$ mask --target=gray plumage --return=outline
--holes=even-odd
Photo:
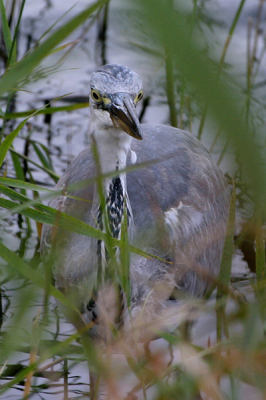
[[[89,134],[98,149],[102,173],[117,170],[117,176],[104,179],[103,186],[108,224],[104,223],[103,211],[95,184],[68,192],[68,187],[78,182],[95,178],[97,168],[90,147],[77,156],[59,181],[57,186],[80,200],[61,195],[51,200],[50,206],[73,216],[97,228],[105,231],[109,229],[113,236],[119,238],[125,206],[127,210],[129,238],[132,244],[165,260],[146,258],[132,253],[130,261],[131,317],[135,322],[142,315],[140,340],[151,337],[148,325],[154,321],[162,321],[161,326],[171,331],[172,327],[163,320],[169,309],[173,320],[175,311],[185,301],[184,296],[202,296],[219,272],[228,216],[230,195],[226,181],[206,150],[192,134],[165,125],[139,125],[135,110],[136,104],[142,96],[142,83],[138,75],[126,67],[117,65],[106,65],[91,76],[91,114]],[[85,323],[93,322],[90,335],[106,340],[109,322],[126,331],[130,331],[129,313],[125,304],[125,295],[120,292],[123,306],[119,308],[117,292],[106,273],[109,265],[108,254],[103,243],[92,238],[45,225],[42,234],[41,249],[44,254],[52,253],[54,279],[57,287],[68,295],[75,293],[75,300]],[[122,174],[118,171],[134,163],[139,163],[156,160],[143,168]],[[100,285],[97,277],[99,268],[105,270],[106,277]],[[116,256],[119,262],[119,250]]]

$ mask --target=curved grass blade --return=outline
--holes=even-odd
[[[14,87],[27,78],[34,69],[51,51],[56,46],[80,25],[88,19],[94,11],[106,4],[110,0],[100,0],[88,7],[70,20],[69,22],[65,24],[61,27],[46,40],[42,43],[35,49],[23,59],[12,66],[4,75],[1,79],[0,88],[0,96]]]
[[[265,164],[254,141],[250,140],[253,134],[249,129],[243,115],[242,108],[246,101],[245,95],[240,93],[236,88],[236,82],[228,77],[227,82],[223,79],[217,79],[217,72],[210,61],[200,49],[196,40],[191,40],[187,34],[186,16],[181,6],[176,3],[174,13],[169,9],[166,2],[155,0],[153,2],[147,1],[138,1],[137,4],[144,13],[151,27],[155,40],[162,44],[167,42],[176,66],[185,79],[195,88],[197,92],[206,103],[211,113],[216,120],[219,126],[224,130],[232,145],[239,163],[246,167],[245,171],[249,177],[251,189],[254,191],[256,204],[265,204],[266,194],[265,177],[266,173]],[[257,125],[256,135],[263,134]],[[179,36],[179,40],[175,39]]]
[[[219,284],[217,290],[216,300],[217,308],[217,338],[221,341],[223,326],[226,331],[225,311],[226,301],[228,294],[228,287],[230,282],[232,259],[234,248],[235,220],[236,193],[234,186],[231,197],[229,216],[227,226],[226,236],[224,245],[223,252],[220,269],[219,278],[218,277]],[[221,304],[221,299],[223,296],[223,301]]]
[[[11,151],[11,155],[14,168],[16,176],[18,182],[23,182],[25,179],[24,171],[23,169],[18,155],[12,152]],[[26,195],[26,192],[24,188],[22,187],[20,187],[22,196],[23,195]]]
[[[60,112],[68,112],[84,108],[89,107],[89,103],[85,102],[87,103],[77,103],[72,105],[66,106],[55,107],[51,107],[40,109],[39,110],[35,109],[27,111],[8,113],[5,115],[0,115],[0,118],[10,119],[19,118],[23,118],[29,116],[33,115],[31,114],[38,115],[42,114],[46,115],[55,113]]]
[[[38,271],[36,271],[30,267],[22,259],[9,249],[0,242],[0,257],[4,260],[20,275],[26,278],[35,284],[39,287],[45,290],[47,289],[47,284]],[[72,302],[67,299],[62,293],[49,283],[49,288],[50,294],[62,303],[71,309],[77,311],[73,306]]]
[[[53,196],[55,192],[52,190],[38,185],[23,181],[23,180],[14,179],[12,178],[0,177],[0,184],[4,184],[4,185],[22,189],[34,191],[52,193],[53,193]]]
[[[7,50],[7,53],[9,53],[11,48],[12,42],[8,21],[5,8],[3,1],[4,0],[0,0],[0,8],[2,19],[2,27],[5,45]]]
[[[16,60],[17,52],[17,40],[19,29],[20,24],[24,8],[26,0],[22,0],[20,7],[18,19],[15,29],[14,36],[12,42],[10,51],[8,57],[8,67],[13,64]]]
[[[265,245],[264,241],[263,228],[262,218],[260,212],[256,219],[256,234],[255,238],[256,252],[256,264],[257,284],[255,288],[255,292],[256,294],[261,315],[265,324],[266,316],[265,304],[266,298],[266,276],[265,253]]]
[[[40,110],[38,110],[34,112],[17,126],[10,134],[8,134],[3,142],[0,146],[0,168],[2,165],[6,155],[14,140],[17,136],[26,123],[32,116],[36,115],[36,113]],[[49,104],[48,104],[41,108],[40,109],[47,107]]]
[[[95,228],[88,225],[84,222],[62,212],[60,212],[48,206],[38,204],[39,210],[28,208],[22,210],[21,209],[19,213],[36,221],[46,224],[59,227],[101,240],[111,241],[113,247],[119,246],[121,245],[120,241],[111,237],[107,237],[107,235],[101,231],[100,231]],[[154,258],[164,262],[169,263],[168,261],[144,251],[134,246],[130,245],[130,251],[146,258]],[[7,209],[11,211],[16,209],[18,205],[16,202],[8,200],[9,199],[0,198],[0,206]],[[20,196],[24,197],[25,202],[25,197],[16,192],[16,201]],[[4,188],[0,188],[2,192]]]
[[[31,141],[31,143],[35,151],[35,152],[44,168],[51,170],[53,170],[53,168],[50,157],[48,155],[45,151],[43,145],[33,141]],[[44,152],[42,151],[43,149],[44,151]],[[43,153],[45,152],[46,154]]]
[[[4,160],[7,153],[7,152],[12,144],[14,139],[15,139],[30,117],[28,117],[23,121],[7,136],[3,142],[0,147],[0,168],[2,165]]]
[[[44,171],[56,182],[58,181],[59,177],[54,171],[50,170],[35,162],[29,158],[11,148],[9,150],[13,153],[17,154],[19,157],[25,160],[29,163],[30,163],[40,169]]]

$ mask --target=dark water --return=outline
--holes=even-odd
[[[145,109],[143,123],[169,123],[169,112],[165,97],[165,73],[162,60],[141,50],[140,44],[154,48],[140,22],[133,4],[120,0],[111,1],[107,21],[107,27],[103,25],[104,15],[93,23],[89,22],[73,33],[64,43],[80,39],[79,42],[63,51],[50,55],[40,67],[37,74],[26,87],[27,91],[18,93],[16,101],[16,112],[37,108],[52,100],[70,92],[69,101],[75,96],[81,97],[85,102],[88,94],[90,74],[103,63],[119,63],[127,65],[140,74],[143,78],[145,95],[150,98],[149,106]],[[46,146],[49,150],[55,171],[60,176],[74,157],[87,145],[88,110],[86,108],[69,113],[55,113],[50,120],[41,115],[31,119],[14,143],[15,149],[23,153],[25,149],[25,137],[30,133],[32,139]],[[68,10],[63,22],[83,9],[89,2],[84,0],[77,3],[71,0],[27,0],[23,16],[19,39],[19,52],[21,56],[34,44],[44,32]],[[15,215],[1,221],[3,243],[29,262],[34,258],[38,259],[38,251],[39,243],[35,223],[30,228]],[[233,73],[239,76],[240,81],[245,79],[246,39],[248,17],[256,15],[257,1],[248,0],[244,9],[226,59]],[[223,45],[232,17],[240,1],[235,0],[218,2],[210,1],[205,3],[206,13],[218,23],[213,26],[215,41]],[[88,382],[86,362],[81,360],[82,356],[76,355],[68,362],[71,367],[68,381],[70,397],[83,398],[82,394],[89,390],[84,382]],[[10,325],[18,307],[18,298],[13,294],[21,290],[24,280],[9,280],[9,270],[4,269],[4,278],[3,309],[5,316],[4,327]],[[62,370],[62,364],[54,366],[54,377],[45,375],[33,381],[37,386],[51,379],[54,383],[30,398],[61,399],[63,379],[60,375]],[[53,317],[45,335],[46,340],[64,340],[72,331],[72,327],[62,321],[58,329],[56,304],[52,303]],[[236,250],[233,262],[233,275],[238,278],[245,278],[250,272],[240,250]],[[197,326],[198,343],[205,345],[213,323],[212,318]],[[33,166],[32,171],[36,183],[52,187],[55,182],[46,174]],[[209,118],[202,140],[207,148],[211,147],[215,125]],[[235,169],[234,155],[228,151],[221,164],[223,172],[231,172]],[[18,352],[7,362],[28,365],[28,353]],[[214,158],[218,160],[224,145],[224,139],[217,142],[212,152]],[[21,388],[18,384],[17,389],[7,392],[2,398],[22,398]],[[251,286],[244,280],[238,287],[245,295],[252,298]],[[39,163],[33,147],[29,145],[28,156]],[[10,157],[7,168],[7,175],[12,177],[14,173]],[[197,133],[199,120],[195,117],[192,124],[192,132]],[[243,213],[240,208],[238,212],[238,225],[240,227]],[[36,307],[29,316],[29,325],[36,315]],[[40,293],[34,293],[37,308],[40,301]],[[66,101],[56,101],[55,106],[65,105]],[[185,6],[190,10],[192,2],[187,1]],[[262,92],[258,89],[258,96],[263,96]],[[74,343],[78,353],[79,344]],[[206,37],[210,33],[206,27]],[[27,296],[28,288],[24,288]],[[15,372],[11,370],[10,377]]]

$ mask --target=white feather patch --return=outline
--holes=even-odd
[[[137,154],[131,149],[130,153],[131,159],[131,163],[134,164],[136,163],[137,159]]]

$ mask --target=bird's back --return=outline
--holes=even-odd
[[[132,254],[131,262],[131,294],[132,308],[140,309],[148,295],[151,301],[164,303],[163,307],[169,302],[177,300],[173,293],[184,292],[190,295],[202,295],[213,279],[218,274],[226,230],[230,195],[225,179],[205,149],[192,134],[170,127],[159,125],[142,125],[143,141],[133,140],[132,151],[128,156],[128,166],[133,165],[134,153],[137,157],[137,163],[148,163],[144,167],[127,172],[127,191],[132,210],[134,225],[132,243],[166,261],[152,258],[148,259]],[[95,240],[75,233],[63,233],[59,248],[62,255],[56,259],[58,263],[55,268],[55,277],[58,287],[62,286],[62,281],[70,280],[75,284],[84,281],[89,282],[97,267],[95,255],[91,254]],[[91,211],[93,204],[95,187],[93,183],[83,188],[68,193],[84,201],[62,196],[51,200],[51,206],[90,224],[94,224]],[[95,178],[95,162],[89,147],[77,156],[58,183],[57,188],[68,187],[80,181],[89,180]],[[42,239],[42,249],[51,241],[53,228],[45,226]],[[167,288],[156,292],[155,287],[164,287],[164,282]]]

